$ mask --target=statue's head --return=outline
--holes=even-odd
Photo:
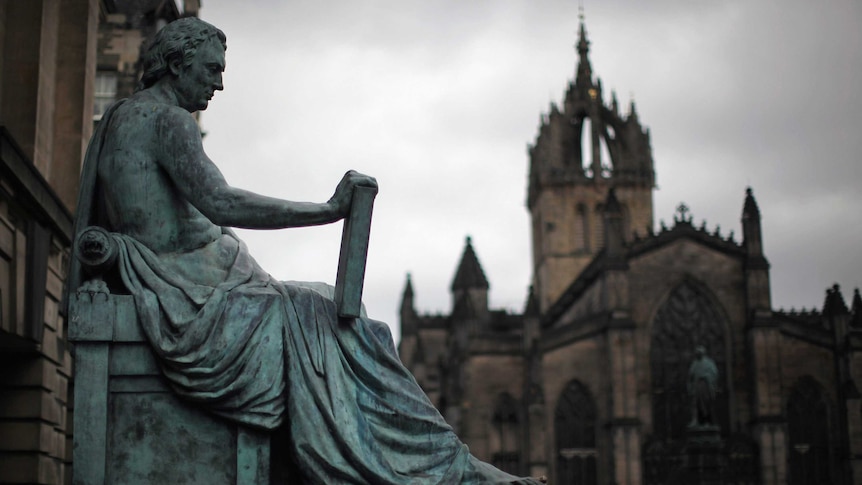
[[[705,356],[706,352],[705,346],[699,345],[695,347],[695,355],[699,358],[701,358]]]
[[[195,17],[188,17],[179,19],[167,25],[156,34],[142,56],[142,61],[144,72],[137,88],[139,90],[148,88],[171,72],[170,64],[175,60],[181,62],[184,67],[190,66],[194,60],[199,48],[208,41],[213,42],[217,41],[221,46],[223,52],[226,48],[226,36],[222,31],[214,26]]]

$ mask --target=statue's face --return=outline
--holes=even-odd
[[[215,39],[209,39],[199,46],[190,65],[181,67],[175,85],[175,92],[180,106],[190,112],[206,109],[209,101],[213,96],[215,91],[223,90],[222,75],[225,68],[225,52],[220,42]]]

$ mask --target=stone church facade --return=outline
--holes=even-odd
[[[742,198],[741,241],[694,224],[684,204],[679,207],[672,226],[653,230],[652,192],[656,183],[649,134],[641,125],[633,103],[623,115],[614,96],[605,104],[601,81],[592,76],[585,30],[581,24],[578,69],[561,108],[553,106],[543,120],[530,154],[528,206],[532,220],[534,283],[521,315],[488,308],[489,285],[469,237],[452,283],[452,309],[449,315],[421,315],[414,306],[412,282],[408,279],[401,303],[401,359],[475,455],[513,473],[549,476],[551,483],[643,485],[681,483],[792,484],[857,484],[862,478],[862,301],[856,289],[849,309],[838,286],[828,289],[821,311],[777,312],[771,306],[769,266],[761,232],[760,211],[750,188]],[[692,407],[686,383],[696,347],[702,345],[719,370],[712,415],[717,439],[704,446],[691,422]]]

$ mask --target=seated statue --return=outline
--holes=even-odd
[[[338,319],[330,287],[278,282],[259,266],[230,228],[272,229],[328,224],[347,216],[354,187],[377,187],[376,179],[351,171],[344,175],[327,203],[303,203],[262,196],[230,186],[203,150],[199,126],[191,113],[205,109],[216,91],[222,90],[226,40],[222,31],[194,17],[167,24],[156,36],[143,57],[144,73],[135,95],[112,106],[103,117],[88,148],[81,186],[76,235],[89,225],[105,227],[118,248],[117,271],[123,288],[132,295],[140,325],[174,393],[221,417],[254,428],[289,433],[289,451],[306,484],[419,484],[540,483],[536,479],[514,477],[474,458],[437,411],[397,356],[387,325],[367,318]],[[79,266],[71,269],[69,286],[77,289],[81,279]]]

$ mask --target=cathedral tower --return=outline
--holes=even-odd
[[[594,80],[588,55],[589,46],[583,21],[581,21],[577,50],[579,57],[575,81],[569,83],[562,111],[553,103],[547,115],[543,115],[535,143],[529,147],[530,169],[527,205],[532,219],[533,264],[534,284],[541,311],[545,312],[604,246],[603,205],[613,187],[620,205],[623,235],[628,242],[636,232],[644,236],[653,225],[652,193],[655,179],[649,132],[640,125],[633,101],[627,114],[620,113],[616,95],[612,92],[609,104],[604,103],[601,79]]]

